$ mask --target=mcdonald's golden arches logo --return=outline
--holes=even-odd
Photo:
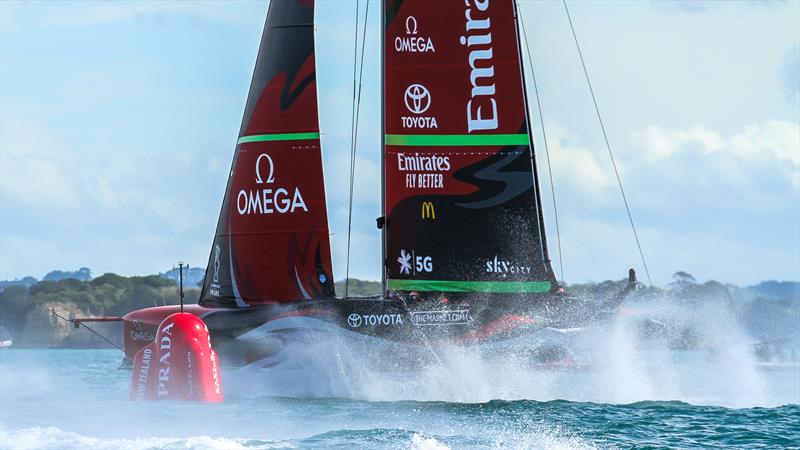
[[[427,219],[431,219],[435,220],[436,218],[435,209],[433,203],[429,201],[422,202],[421,211],[421,217],[423,220]]]

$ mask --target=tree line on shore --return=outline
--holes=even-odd
[[[17,339],[31,334],[28,325],[34,322],[41,323],[44,316],[48,315],[53,308],[62,314],[78,317],[93,316],[121,316],[133,310],[152,306],[176,304],[180,301],[175,282],[157,275],[127,277],[108,273],[93,279],[85,281],[71,278],[54,281],[41,281],[29,287],[18,285],[7,286],[0,294],[0,326]],[[185,301],[195,303],[199,297],[199,288],[185,289]]]
[[[22,346],[61,346],[57,341],[72,333],[67,329],[46,338],[39,339],[49,324],[57,326],[57,318],[53,318],[51,312],[54,308],[68,318],[92,316],[120,316],[137,309],[160,305],[178,304],[180,300],[175,281],[160,275],[126,277],[108,273],[90,280],[66,279],[41,281],[28,287],[24,285],[7,285],[0,293],[0,326]],[[631,298],[632,302],[655,298],[666,298],[679,303],[691,304],[714,298],[729,304],[743,321],[753,324],[756,329],[766,329],[791,320],[798,320],[798,306],[800,294],[791,294],[789,299],[769,298],[750,288],[742,288],[713,281],[700,283],[684,271],[673,275],[673,281],[666,287],[641,287]],[[576,296],[600,301],[615,294],[627,280],[569,285],[569,290]],[[348,290],[350,296],[380,295],[381,282],[350,279]],[[184,289],[186,303],[196,303],[200,294],[200,288],[192,286]],[[344,280],[335,283],[338,295],[344,295]],[[96,342],[90,339],[79,346],[93,346]],[[797,282],[788,287],[797,291]]]

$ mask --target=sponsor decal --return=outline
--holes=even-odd
[[[424,221],[426,219],[431,219],[436,220],[435,208],[432,202],[425,201],[427,202],[422,202],[421,211],[421,217]]]
[[[417,35],[417,21],[415,17],[413,16],[408,16],[406,19],[405,23],[406,33],[408,35]]]
[[[465,324],[469,323],[469,310],[465,310],[426,311],[410,312],[411,322],[415,325],[419,326],[432,325],[446,325]]]
[[[214,263],[213,261],[214,272],[212,280],[209,291],[212,296],[219,297],[219,291],[220,287],[219,282],[219,277],[220,259],[221,249],[219,244],[215,244],[214,249]]]
[[[420,84],[411,84],[405,91],[404,100],[406,108],[411,112],[415,114],[421,114],[425,112],[429,109],[431,102],[431,97],[430,93],[426,87]]]
[[[406,52],[415,53],[436,52],[432,39],[429,37],[418,35],[418,26],[417,19],[413,16],[408,16],[405,21],[405,36],[399,36],[395,37],[394,44],[395,51],[401,53]]]
[[[155,335],[150,332],[143,330],[131,330],[129,334],[131,338],[131,340],[136,341],[147,341],[149,342],[155,340]]]
[[[353,328],[357,328],[361,326],[362,324],[362,320],[361,315],[354,313],[353,313],[348,316],[347,322],[348,320],[348,325]]]
[[[220,258],[221,250],[220,246],[216,243],[214,250],[214,269],[213,282],[218,284],[219,280]]]
[[[404,173],[406,188],[413,189],[444,189],[444,172],[449,172],[451,168],[450,157],[448,156],[429,155],[416,153],[397,153],[397,166],[399,171]]]
[[[195,386],[193,370],[193,359],[192,352],[186,352],[186,367],[187,383],[190,396],[194,396],[195,392]]]
[[[436,117],[423,115],[431,106],[432,98],[428,89],[423,84],[411,84],[406,89],[404,95],[404,103],[408,111],[414,115],[410,116],[401,116],[403,128],[428,129],[438,128]]]
[[[135,398],[141,401],[144,397],[147,385],[147,381],[149,373],[152,354],[151,348],[145,347],[143,351],[140,369],[138,374]]]
[[[432,262],[432,258],[429,256],[415,256],[415,268],[416,272],[425,272],[429,273],[433,271]]]
[[[241,189],[237,196],[237,210],[240,215],[261,214],[277,214],[293,213],[297,210],[308,211],[299,187],[276,187],[272,186],[249,190]],[[275,168],[272,158],[266,153],[261,153],[256,160],[255,169],[255,184],[260,185],[271,185],[275,183]]]
[[[465,11],[465,35],[460,37],[459,42],[469,50],[468,57],[470,72],[471,90],[466,112],[467,118],[468,132],[498,129],[498,110],[496,101],[494,97],[495,93],[492,38],[490,17],[482,17],[488,8],[490,0],[471,0],[474,5],[474,9],[470,4],[470,0],[466,0],[464,4],[468,6]]]
[[[408,253],[406,253],[404,249],[401,249],[401,253],[397,260],[400,265],[400,274],[410,274],[412,269],[411,265],[411,261],[412,255]]]
[[[415,255],[415,253],[412,249],[411,253],[407,253],[404,249],[401,249],[401,253],[397,260],[400,265],[400,274],[415,275],[418,273],[429,273],[433,272],[433,266],[432,257]]]
[[[211,350],[210,358],[212,367],[212,374],[214,381],[214,388],[216,394],[221,394],[221,390],[219,373],[216,355],[215,351]]]
[[[402,314],[381,314],[377,315],[373,314],[363,314],[353,313],[348,316],[348,325],[353,328],[357,328],[363,325],[368,326],[378,326],[380,325],[385,326],[402,325],[404,322]]]
[[[168,325],[161,329],[162,335],[159,345],[160,350],[162,350],[162,355],[159,359],[158,382],[158,387],[157,396],[164,396],[168,395],[167,386],[170,376],[171,339],[171,329],[174,325],[174,321],[168,324]]]
[[[531,274],[531,267],[514,264],[513,262],[499,259],[496,255],[494,259],[486,261],[485,266],[487,271],[485,272],[505,275],[508,274]]]

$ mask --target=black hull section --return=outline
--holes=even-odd
[[[236,365],[269,360],[277,355],[322,343],[331,343],[342,337],[363,344],[364,351],[385,346],[392,347],[395,354],[416,348],[427,350],[456,346],[474,348],[485,347],[502,348],[512,341],[516,343],[547,334],[551,331],[562,332],[602,322],[612,315],[628,291],[624,289],[615,300],[599,305],[561,293],[552,293],[523,297],[517,295],[438,300],[365,298],[349,299],[334,298],[302,302],[279,303],[245,308],[204,307],[199,305],[187,305],[185,311],[199,316],[208,327],[214,347],[225,362]],[[168,316],[179,311],[178,305],[133,311],[124,317],[126,355],[132,359],[140,348],[152,341],[158,326]]]
[[[577,313],[584,308],[571,308],[576,299],[564,295],[549,294],[525,299],[517,297],[482,299],[453,303],[449,302],[417,300],[410,301],[375,298],[343,299],[330,299],[269,305],[240,309],[213,309],[203,318],[216,341],[234,340],[249,332],[272,322],[289,317],[315,319],[350,332],[405,344],[436,345],[469,345],[512,338],[530,331],[550,327],[579,326],[597,314]]]

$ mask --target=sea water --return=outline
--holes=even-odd
[[[488,359],[464,347],[445,350],[425,366],[413,371],[373,371],[358,352],[349,352],[339,343],[320,350],[316,360],[326,367],[295,367],[288,371],[259,370],[256,378],[242,376],[242,371],[224,367],[222,374],[226,400],[221,405],[178,402],[129,402],[130,371],[118,369],[122,353],[115,350],[0,350],[0,449],[130,448],[135,449],[303,448],[553,448],[800,447],[800,369],[796,363],[765,364],[755,360],[745,338],[726,325],[724,336],[685,351],[638,339],[630,321],[617,320],[574,341],[587,364],[558,369],[527,364],[514,358]]]

